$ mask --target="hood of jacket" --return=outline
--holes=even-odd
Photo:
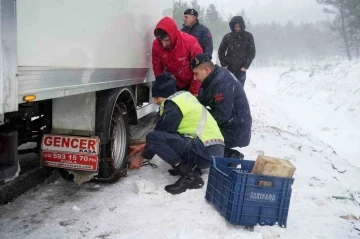
[[[174,47],[177,41],[177,36],[179,31],[177,27],[176,23],[172,18],[168,17],[165,17],[161,19],[156,26],[154,32],[154,36],[157,29],[161,29],[163,30],[168,34],[170,38],[171,46]]]
[[[246,27],[245,22],[243,18],[244,17],[239,16],[236,16],[232,17],[232,18],[229,23],[229,26],[232,32],[235,32],[234,27],[235,24],[240,24],[241,28],[241,32],[243,32],[244,31]]]

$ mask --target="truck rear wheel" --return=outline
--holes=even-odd
[[[121,103],[117,103],[113,110],[111,121],[109,126],[110,132],[110,139],[108,144],[101,145],[101,160],[99,165],[99,169],[98,180],[108,182],[113,182],[126,174],[126,168],[129,155],[128,156],[130,136],[129,121],[125,105]]]

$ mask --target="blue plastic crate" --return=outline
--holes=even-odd
[[[279,226],[286,227],[292,189],[290,189],[295,179],[259,175],[250,173],[254,165],[254,161],[216,157],[212,157],[207,188],[205,197],[219,212],[227,220],[231,223],[237,225],[250,226],[254,226],[258,224],[263,225],[274,225],[277,221]],[[273,187],[258,186],[259,181],[269,181],[273,183]]]

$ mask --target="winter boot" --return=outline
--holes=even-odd
[[[204,184],[204,182],[197,171],[193,170],[187,164],[179,165],[179,169],[181,177],[173,184],[165,186],[165,190],[169,193],[174,194],[179,194],[186,191],[188,189],[196,189],[201,188]]]
[[[231,158],[243,160],[244,159],[244,155],[241,153],[239,151],[227,148],[225,148],[224,157],[227,158]]]
[[[244,155],[240,152],[239,151],[235,151],[230,157],[230,158],[239,159],[243,160],[244,159]]]
[[[180,168],[179,170],[180,165],[176,166],[172,166],[173,168],[168,170],[168,172],[169,172],[171,176],[179,176],[180,174]],[[195,170],[196,171],[198,172],[200,176],[203,174],[200,168],[196,167]]]
[[[173,165],[171,170],[170,168],[168,171],[169,172],[171,176],[176,176],[180,175],[180,169],[179,169],[182,164],[183,164],[185,163],[181,162],[179,164],[175,166],[176,165]]]

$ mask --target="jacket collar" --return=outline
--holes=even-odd
[[[189,27],[188,27],[183,24],[183,25],[187,30],[191,30],[195,28],[199,25],[199,20],[197,20],[196,23]]]
[[[220,69],[220,67],[221,66],[215,65],[215,69],[210,73],[202,83],[202,87],[207,88],[211,83],[214,79]]]

